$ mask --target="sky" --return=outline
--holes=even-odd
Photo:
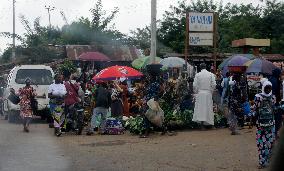
[[[51,24],[59,27],[65,24],[64,20],[60,13],[62,11],[64,12],[68,22],[68,24],[82,16],[86,17],[90,17],[90,13],[89,11],[95,4],[96,0],[16,0],[16,34],[22,35],[25,31],[23,26],[19,18],[20,15],[24,15],[31,23],[35,18],[40,17],[40,21],[41,25],[48,25],[48,14],[45,6],[55,7],[55,10],[51,11]],[[151,7],[151,0],[102,0],[104,8],[109,13],[114,7],[118,7],[120,11],[114,21],[116,28],[123,33],[129,33],[129,31],[138,28],[145,27],[146,25],[150,25]],[[0,32],[12,32],[12,0],[0,0]],[[176,5],[178,2],[178,0],[157,0],[157,19],[161,19],[163,17],[164,11],[169,9],[170,5]],[[12,39],[8,39],[0,36],[0,53],[4,51],[7,46],[12,43]],[[256,0],[223,0],[224,4],[229,2],[234,3],[242,3],[247,4],[253,2],[255,6],[260,1]],[[18,40],[15,44],[19,44]],[[219,0],[214,1],[219,2]],[[188,2],[191,0],[187,0]]]

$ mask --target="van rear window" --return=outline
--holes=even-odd
[[[52,84],[53,80],[52,74],[51,71],[44,69],[20,69],[17,71],[16,78],[15,82],[18,84],[25,84],[25,80],[28,78],[30,78],[32,80],[32,84],[37,85],[48,85]]]

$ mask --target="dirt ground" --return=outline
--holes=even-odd
[[[162,136],[157,133],[153,134],[147,139],[141,139],[128,133],[116,136],[103,135],[86,136],[84,135],[78,136],[70,134],[65,134],[60,138],[53,136],[53,130],[48,128],[47,124],[32,124],[30,133],[22,133],[22,129],[21,125],[9,124],[2,120],[0,122],[0,148],[1,152],[0,157],[0,170],[16,170],[13,168],[20,168],[20,163],[26,163],[24,157],[18,157],[28,154],[32,156],[33,163],[39,163],[36,168],[33,164],[26,167],[26,169],[21,168],[22,171],[28,170],[31,171],[40,169],[41,171],[48,170],[52,167],[56,170],[93,171],[134,171],[146,170],[153,171],[180,171],[180,170],[193,171],[257,171],[257,151],[255,141],[255,129],[245,129],[241,130],[241,135],[231,136],[229,130],[223,129],[204,131],[195,130],[178,132],[176,136]],[[3,163],[3,159],[10,161],[15,161],[8,165]],[[24,150],[18,148],[25,143]],[[49,162],[39,162],[43,160]]]
[[[59,139],[60,142],[65,144],[73,160],[74,168],[80,170],[83,168],[87,170],[153,170],[170,170],[214,171],[222,170],[235,171],[252,171],[257,170],[257,151],[255,141],[255,131],[247,129],[241,130],[241,135],[235,136],[231,136],[229,130],[225,129],[218,129],[207,131],[186,131],[180,132],[175,136],[161,136],[157,134],[152,135],[149,139],[140,139],[136,136],[132,136],[128,134],[117,136],[107,136],[95,135],[91,137],[83,136],[65,136]]]

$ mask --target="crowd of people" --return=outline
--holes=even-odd
[[[262,79],[260,93],[251,95],[247,82],[247,78],[244,73],[236,72],[226,73],[223,77],[220,71],[215,74],[206,70],[206,66],[203,62],[200,66],[201,71],[196,74],[193,80],[174,77],[170,79],[166,76],[149,75],[138,80],[127,80],[124,78],[112,81],[99,81],[95,82],[82,73],[78,78],[78,74],[67,72],[56,74],[54,78],[54,83],[50,85],[48,91],[50,115],[47,119],[50,128],[54,128],[56,136],[61,136],[62,131],[66,131],[66,124],[67,117],[73,113],[76,105],[81,104],[83,107],[88,97],[91,111],[86,134],[90,136],[97,132],[100,134],[106,134],[107,118],[111,117],[121,121],[125,117],[134,117],[138,115],[143,116],[145,131],[140,137],[147,138],[150,132],[150,128],[158,125],[163,134],[167,133],[172,136],[165,123],[156,124],[146,115],[153,109],[149,103],[151,101],[160,108],[158,103],[159,99],[165,96],[170,92],[175,94],[178,98],[171,101],[177,104],[182,104],[181,97],[189,97],[193,96],[194,107],[193,121],[199,123],[202,130],[214,127],[214,116],[216,111],[213,111],[213,106],[217,103],[219,107],[224,113],[227,119],[231,135],[239,135],[239,128],[242,128],[249,119],[250,129],[254,124],[256,127],[256,139],[259,155],[259,167],[264,168],[269,164],[269,160],[273,146],[278,136],[278,132],[282,125],[282,114],[280,88],[281,90],[281,70],[275,69],[272,76]],[[29,132],[29,126],[33,114],[34,98],[36,95],[36,91],[31,85],[31,81],[28,77],[25,82],[26,86],[20,89],[17,93],[20,97],[20,114],[23,119],[24,132]],[[182,80],[185,80],[185,87],[192,87],[192,91],[182,88]],[[218,103],[215,96],[219,97]],[[179,90],[188,90],[187,92]]]
[[[282,85],[281,80],[281,70],[277,68],[272,71],[273,75],[262,78],[260,91],[256,94],[252,94],[249,89],[246,74],[241,72],[233,72],[227,73],[223,78],[219,71],[216,75],[206,70],[206,65],[201,64],[201,71],[195,75],[194,86],[196,95],[194,116],[194,120],[200,122],[202,127],[200,128],[204,129],[203,125],[214,125],[213,101],[212,96],[214,89],[216,88],[219,96],[221,97],[220,104],[220,108],[225,112],[231,132],[231,135],[239,135],[240,133],[238,130],[244,127],[245,121],[248,121],[250,128],[254,125],[256,126],[256,141],[259,157],[259,168],[264,168],[268,166],[271,155],[275,142],[279,136],[279,131],[282,126],[282,118],[284,113],[283,110],[280,90]]]

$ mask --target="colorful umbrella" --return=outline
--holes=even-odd
[[[141,57],[137,59],[136,59],[132,62],[132,66],[137,69],[141,69],[147,67],[145,66],[151,63],[151,57],[149,56],[145,57]],[[162,59],[158,57],[155,57],[155,63],[159,63]]]
[[[86,61],[110,61],[110,58],[103,54],[98,52],[86,52],[82,54],[78,57],[79,60]]]
[[[250,54],[238,54],[234,55],[230,57],[229,57],[222,62],[218,67],[219,69],[223,69],[224,67],[228,65],[228,63],[231,59],[236,57],[237,56],[241,56],[249,59],[253,59],[254,57],[254,55]]]
[[[261,58],[257,58],[252,60],[251,60],[245,63],[244,65],[248,67],[247,69],[247,73],[260,73],[267,74],[271,75],[273,70],[277,68],[273,63],[267,60]]]
[[[224,75],[229,71],[228,66],[242,66],[248,61],[250,60],[246,57],[242,56],[234,56],[229,60],[228,60],[227,64],[223,67],[222,72],[223,76]]]
[[[115,80],[120,78],[124,78],[131,79],[138,78],[143,76],[143,74],[136,70],[130,67],[124,66],[113,66],[104,69],[97,74],[93,78],[93,80],[97,81],[98,80]]]

